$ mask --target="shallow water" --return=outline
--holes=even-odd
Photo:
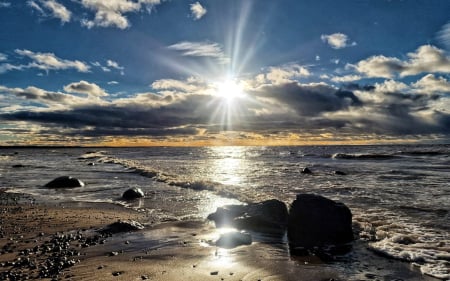
[[[288,204],[301,192],[315,193],[344,202],[352,209],[354,222],[362,228],[361,236],[373,250],[385,255],[406,261],[417,266],[424,273],[445,279],[450,277],[450,222],[449,218],[450,202],[450,145],[404,146],[322,146],[300,147],[206,147],[184,148],[114,148],[94,149],[72,148],[46,149],[0,149],[0,187],[12,187],[13,191],[34,194],[38,200],[55,202],[68,201],[107,202],[121,204],[148,213],[150,221],[159,222],[178,220],[202,219],[221,205],[242,202],[255,202],[276,197]],[[41,187],[54,178],[63,175],[78,177],[86,183],[86,187],[63,190],[47,189]],[[145,193],[147,198],[130,203],[120,200],[122,193],[129,187],[140,187]],[[309,167],[313,174],[301,174],[303,167]],[[347,175],[337,175],[334,171],[341,171]]]

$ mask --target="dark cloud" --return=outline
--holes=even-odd
[[[325,112],[330,112],[342,110],[347,108],[350,106],[358,106],[362,104],[355,95],[351,92],[338,91],[329,85],[323,84],[303,85],[294,82],[278,85],[264,86],[254,94],[261,97],[273,99],[284,105],[289,107],[297,112],[300,116],[317,116]]]
[[[450,115],[439,108],[445,108],[444,101],[445,95],[427,95],[415,93],[389,92],[382,92],[371,86],[362,86],[355,84],[339,89],[322,83],[305,85],[291,82],[282,84],[263,86],[248,92],[249,98],[237,101],[231,107],[218,97],[204,94],[174,93],[165,95],[149,94],[140,94],[133,97],[110,103],[88,105],[84,104],[63,110],[31,111],[23,111],[1,114],[0,119],[8,121],[26,121],[41,125],[47,135],[75,136],[80,137],[137,136],[146,136],[158,138],[174,136],[195,136],[203,138],[228,130],[250,135],[254,133],[265,136],[293,133],[304,134],[315,134],[330,133],[336,135],[358,135],[363,136],[372,134],[389,136],[399,136],[423,134],[450,134]],[[41,91],[37,94],[30,90],[23,90],[14,94],[30,99],[52,98]],[[77,91],[89,91],[94,89],[77,87]],[[80,82],[79,86],[90,86]]]

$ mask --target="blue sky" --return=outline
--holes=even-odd
[[[171,0],[46,0],[12,1],[1,0],[0,8],[0,145],[29,144],[116,145],[166,145],[361,143],[420,141],[449,142],[450,127],[450,2],[445,0],[424,1],[374,0],[333,1],[293,0],[205,0],[193,1]]]

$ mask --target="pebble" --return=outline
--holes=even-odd
[[[219,272],[217,271],[212,271],[214,272],[210,272],[210,275],[218,275]]]

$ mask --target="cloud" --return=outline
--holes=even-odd
[[[62,23],[65,23],[70,22],[71,18],[71,12],[63,5],[59,3],[54,0],[41,0],[39,1],[27,1],[27,4],[32,8],[36,10],[42,14],[43,16],[56,18],[61,20]]]
[[[0,2],[0,8],[8,8],[12,5],[11,4],[10,2]]]
[[[393,78],[397,75],[403,77],[420,74],[425,72],[432,73],[450,73],[450,58],[445,55],[444,51],[433,46],[429,45],[420,46],[415,52],[407,53],[408,59],[404,61],[397,58],[391,57],[386,57],[382,55],[374,56],[370,57],[367,59],[360,61],[355,65],[348,65],[347,68],[353,68],[358,72],[370,78],[376,77],[387,78]]]
[[[229,62],[229,58],[225,56],[221,46],[217,43],[211,42],[192,42],[184,41],[168,46],[168,50],[169,49],[181,52],[182,56],[197,57],[209,57],[218,59],[220,62],[225,63]]]
[[[101,88],[98,85],[81,80],[81,81],[75,83],[71,83],[65,86],[64,89],[67,93],[76,93],[85,94],[89,96],[96,97],[104,97],[109,95]]]
[[[80,72],[89,72],[90,67],[85,63],[81,61],[75,60],[67,60],[59,58],[53,53],[43,53],[35,52],[28,50],[24,50],[16,49],[15,53],[23,57],[27,57],[33,61],[28,64],[24,65],[0,64],[0,73],[2,73],[13,70],[22,70],[28,68],[35,68],[40,69],[45,71],[56,70],[61,70],[74,69]]]
[[[420,79],[420,80],[412,84],[413,87],[418,91],[424,93],[432,94],[441,93],[445,93],[450,94],[450,82],[443,77],[436,77],[436,76],[432,74],[428,74]]]
[[[445,24],[442,28],[438,33],[438,39],[447,46],[448,49],[450,49],[450,23]]]
[[[183,80],[169,79],[164,79],[158,80],[152,83],[151,86],[153,89],[161,91],[162,90],[174,90],[183,92],[188,93],[198,93],[206,90],[207,86],[205,82],[198,79],[194,77],[191,77],[184,81]]]
[[[363,78],[359,75],[346,75],[344,76],[335,76],[331,78],[331,81],[336,82],[350,82],[360,80]]]
[[[199,2],[195,2],[197,3],[190,4],[190,8],[192,15],[192,17],[196,20],[198,20],[202,18],[207,12],[207,11]]]
[[[0,53],[0,62],[5,61],[9,58],[8,57],[6,54]]]
[[[141,9],[146,8],[150,11],[153,6],[161,3],[161,0],[140,0],[136,1],[124,0],[110,0],[106,1],[102,0],[81,0],[81,6],[94,12],[95,16],[93,20],[83,19],[81,23],[84,26],[88,28],[99,27],[116,27],[120,29],[125,29],[129,27],[130,23],[124,14],[128,13],[141,11]]]
[[[292,82],[299,78],[306,77],[311,75],[310,71],[305,67],[297,64],[288,64],[283,66],[277,67],[270,67],[267,72],[257,75],[252,84],[265,84],[269,83],[274,84],[279,84]]]
[[[355,46],[358,44],[355,42],[349,43],[349,39],[348,36],[342,33],[333,33],[335,34],[325,35],[326,34],[321,35],[321,40],[326,43],[334,49],[341,49],[346,47]]]

